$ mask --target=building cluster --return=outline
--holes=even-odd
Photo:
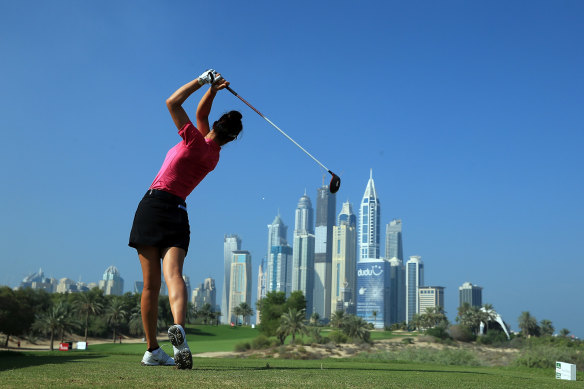
[[[415,314],[422,314],[429,308],[444,307],[444,287],[426,285],[424,281],[424,264],[420,256],[414,255],[405,260],[402,239],[402,220],[392,219],[385,227],[385,252],[381,254],[381,207],[371,171],[359,208],[359,215],[354,215],[351,202],[343,202],[340,214],[336,214],[336,196],[330,192],[327,185],[317,188],[315,213],[308,193],[300,197],[296,208],[291,243],[288,239],[288,228],[279,213],[268,226],[267,249],[259,267],[257,277],[257,298],[262,299],[270,292],[284,292],[287,297],[294,291],[301,291],[306,299],[306,317],[317,314],[320,319],[326,321],[337,311],[355,314],[378,328],[383,328],[396,323],[410,322]],[[213,311],[222,311],[221,322],[228,324],[235,321],[234,309],[244,302],[251,307],[252,283],[251,253],[242,249],[242,239],[237,234],[224,235],[224,272],[220,307],[216,302],[215,279],[207,278],[192,290],[189,278],[184,276],[190,300],[197,310],[208,303]],[[63,293],[83,291],[98,287],[107,295],[122,295],[124,282],[115,266],[109,266],[99,282],[86,284],[65,278],[58,280],[44,277],[42,270],[23,279],[20,288],[31,288]],[[482,306],[482,288],[466,282],[459,288],[460,305],[467,302],[472,306]],[[134,293],[142,293],[143,282],[135,282]],[[161,295],[167,295],[165,281],[161,282]],[[259,323],[259,311],[255,320]]]
[[[96,282],[86,283],[66,278],[62,278],[58,280],[54,278],[45,277],[42,269],[25,277],[20,284],[18,288],[23,289],[27,288],[44,290],[50,293],[71,293],[88,291],[96,287],[100,289],[107,295],[123,295],[124,281],[118,270],[115,266],[111,266],[106,269],[100,281]]]
[[[316,313],[321,320],[329,320],[335,311],[343,311],[361,317],[378,328],[411,321],[414,315],[424,313],[428,308],[444,307],[444,287],[424,285],[424,264],[420,256],[414,256],[404,259],[402,237],[402,221],[398,219],[391,220],[385,227],[385,256],[381,256],[381,207],[371,172],[359,209],[359,216],[355,215],[350,201],[343,203],[340,213],[336,215],[336,198],[325,185],[317,189],[315,213],[310,198],[305,192],[300,198],[296,209],[291,244],[288,240],[288,229],[279,213],[268,227],[267,251],[258,269],[257,282],[257,295],[259,300],[272,291],[284,292],[288,296],[294,291],[302,291],[307,301],[306,314],[308,318]],[[225,313],[231,312],[235,285],[233,278],[235,263],[241,249],[241,239],[236,235],[229,235],[224,238],[224,257],[225,269],[221,310]],[[465,301],[476,307],[482,304],[482,288],[466,283],[459,290],[461,304]],[[244,277],[246,287],[250,286],[250,267],[239,273]],[[223,316],[224,322],[228,323],[232,320],[229,314]],[[240,301],[249,301],[249,297],[238,297]],[[259,311],[256,319],[259,323]]]

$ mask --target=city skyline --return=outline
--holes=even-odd
[[[444,287],[426,286],[424,282],[424,263],[419,256],[410,256],[405,266],[398,257],[363,258],[361,267],[355,266],[355,274],[360,271],[373,271],[368,268],[371,264],[385,274],[383,283],[393,289],[402,284],[405,290],[404,307],[399,304],[394,304],[396,295],[388,289],[384,291],[380,290],[374,293],[378,302],[384,299],[391,299],[379,305],[379,312],[369,304],[361,313],[366,320],[375,324],[378,329],[400,321],[395,319],[401,317],[399,312],[403,309],[404,321],[409,322],[414,313],[422,314],[427,306],[444,306],[445,297]],[[272,258],[267,258],[266,291],[284,291],[287,296],[294,290],[292,286],[293,250],[287,243],[287,229],[279,210],[273,222],[268,225],[268,247],[273,244],[270,251]],[[237,234],[224,234],[224,257],[230,256],[231,260],[229,266],[230,282],[234,270],[244,281],[235,294],[238,298],[237,302],[248,302],[254,310],[254,317],[258,313],[255,304],[258,294],[252,302],[252,289],[260,287],[252,283],[260,277],[254,278],[250,251],[241,250],[242,240]],[[295,213],[295,233],[306,234],[315,231],[316,219],[310,198],[305,191],[298,203]],[[123,295],[124,282],[115,266],[110,265],[98,282],[88,284],[102,290],[106,294]],[[386,225],[385,246],[385,253],[402,253],[402,220],[394,219]],[[369,213],[367,218],[361,217],[359,221],[367,223],[373,219],[380,226],[379,201],[370,169],[370,175],[361,204],[368,204],[373,198],[376,205],[374,213]],[[340,226],[349,225],[357,220],[352,212],[352,204],[347,200],[338,215],[334,215],[335,229]],[[76,290],[75,285],[86,285],[80,281],[76,282],[67,278],[62,278],[57,289],[52,291],[58,293],[73,293],[88,290],[87,288]],[[464,298],[472,302],[478,296],[482,303],[482,287],[466,282],[459,287],[459,301],[463,301],[463,292],[467,289],[472,289],[472,298],[467,297],[467,292]],[[212,308],[222,311],[221,321],[226,324],[234,320],[230,310],[225,311],[218,304]],[[367,242],[370,247],[375,247],[376,252],[381,252],[381,244],[374,239]],[[226,300],[231,308],[235,306],[229,301],[234,295],[230,288],[224,288],[228,295]],[[411,288],[408,284],[415,280],[415,293],[411,294]],[[245,267],[236,270],[235,262],[243,262]],[[21,284],[34,275],[43,273],[41,268],[38,273],[30,273]],[[273,279],[270,287],[270,272],[277,276],[278,283]],[[312,311],[312,305],[307,302],[307,317]],[[164,280],[162,280],[161,295],[166,294]],[[359,292],[355,283],[355,301],[357,303]],[[114,286],[109,284],[113,279],[122,280]],[[326,187],[318,187],[317,196],[321,193]],[[305,246],[304,250],[311,251],[314,257],[316,252]],[[403,283],[400,278],[400,266],[403,270]],[[269,266],[270,261],[277,264],[275,269]],[[184,274],[185,282],[190,285],[189,277]],[[189,296],[198,290],[189,288]],[[330,313],[334,312],[332,303],[330,305]],[[237,260],[235,254],[245,259]],[[437,303],[430,303],[429,297],[433,299]],[[420,295],[420,290],[424,290],[425,296]],[[206,278],[204,284],[209,280],[215,281],[211,278]],[[355,235],[359,228],[355,225]],[[355,313],[359,315],[357,304]],[[389,245],[398,245],[390,249]],[[333,302],[332,295],[328,302]],[[473,306],[481,306],[474,302]],[[329,317],[321,314],[321,318]],[[374,309],[375,317],[371,316]],[[513,321],[506,319],[508,324]],[[314,235],[310,235],[314,242]],[[313,268],[313,277],[316,272]],[[368,226],[371,231],[375,229]]]
[[[362,254],[381,252],[380,234],[375,232],[381,224],[380,203],[371,172],[361,203],[360,218],[356,219],[349,201],[343,203],[341,211],[336,215],[336,197],[329,194],[327,185],[317,188],[317,213],[313,211],[310,198],[305,192],[298,202],[295,214],[295,226],[293,238],[299,249],[296,258],[287,242],[287,227],[279,212],[268,226],[268,253],[258,268],[256,302],[268,292],[284,292],[287,297],[293,290],[302,290],[307,298],[307,317],[316,312],[321,319],[328,320],[336,310],[354,313],[380,328],[412,320],[413,315],[424,313],[427,307],[444,307],[444,287],[425,286],[424,281],[424,264],[419,256],[411,256],[405,266],[399,256],[403,255],[402,220],[394,219],[386,226],[385,253],[392,258],[362,258],[356,263],[357,246],[366,248],[358,250]],[[214,279],[208,278],[197,288],[191,290],[189,277],[183,274],[191,302],[191,292],[194,296],[191,303],[198,307],[211,300],[213,310],[221,309],[223,323],[233,323],[232,310],[238,303],[245,302],[251,305],[253,284],[251,257],[250,251],[241,251],[242,239],[236,234],[224,235],[224,281],[222,303],[228,302],[227,310],[215,305]],[[106,294],[123,294],[123,281],[114,265],[106,269],[98,287]],[[308,266],[310,254],[315,258],[320,254],[320,262],[327,263],[327,258],[331,257],[329,281],[326,285],[313,284],[312,289],[307,282],[302,289],[299,279],[323,278],[326,268],[319,269],[313,259],[313,269]],[[468,300],[473,306],[481,306],[482,288],[466,282],[459,288],[461,303]],[[314,243],[314,252],[309,246],[298,243],[303,235],[313,232],[320,227],[319,247]],[[32,274],[23,279],[21,285],[30,286],[31,281],[46,282],[40,269],[37,275]],[[55,291],[59,293],[78,291],[74,282],[67,282],[63,287],[63,279]],[[212,300],[208,295],[211,283],[213,291]],[[469,297],[464,292],[467,288],[473,290]],[[358,240],[356,230],[363,231]],[[230,301],[234,296],[238,300],[234,303]],[[256,322],[260,319],[256,310]],[[307,264],[302,271],[301,263]],[[328,297],[324,292],[328,287]],[[232,279],[237,273],[237,280]]]

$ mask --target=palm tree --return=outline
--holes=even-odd
[[[248,303],[244,302],[243,302],[238,306],[241,310],[241,315],[244,319],[244,322],[249,325],[249,317],[253,315],[254,313],[252,308]]]
[[[207,324],[208,320],[212,317],[212,309],[211,304],[207,303],[205,303],[198,311],[198,316],[202,319],[204,324]]]
[[[141,311],[141,305],[138,301],[138,304],[133,308],[129,318],[129,331],[131,335],[138,336],[144,336],[144,331],[142,318]]]
[[[221,310],[217,310],[219,311],[215,311],[211,312],[211,318],[212,320],[215,324],[217,327],[219,324],[220,318],[222,315],[222,314]]]
[[[306,313],[304,309],[298,310],[295,308],[290,308],[288,312],[282,314],[280,321],[280,325],[276,332],[283,335],[283,340],[287,335],[292,335],[292,343],[295,343],[295,338],[296,334],[301,333],[306,333],[306,326],[304,322]]]
[[[421,318],[419,314],[414,314],[413,313],[412,318],[409,322],[409,326],[414,330],[419,330],[421,326]]]
[[[373,312],[372,310],[372,314],[374,321],[374,327],[376,324],[378,312],[375,309]]]
[[[539,327],[536,319],[527,311],[523,311],[518,320],[518,325],[521,330],[522,335],[529,337],[533,335],[537,336],[539,332]]]
[[[349,315],[345,321],[345,325],[343,327],[343,332],[354,340],[359,339],[364,341],[368,341],[370,334],[367,328],[367,323],[360,317],[353,315]]]
[[[113,341],[115,344],[116,336],[116,332],[121,322],[127,318],[128,312],[126,311],[122,301],[119,297],[114,297],[106,311],[106,315],[105,316],[108,323],[113,329]]]
[[[320,314],[317,312],[313,312],[310,318],[310,320],[311,324],[316,325],[317,325],[320,319]]]
[[[554,328],[551,321],[546,319],[542,319],[540,323],[541,333],[544,336],[552,336],[554,332]]]
[[[235,314],[235,323],[237,326],[238,322],[238,318],[239,316],[243,316],[242,310],[241,306],[237,306],[233,308],[232,313],[234,316]]]
[[[484,319],[484,323],[485,333],[487,332],[488,327],[488,323],[496,320],[496,313],[492,304],[487,303],[483,305],[481,311],[483,312],[482,319]]]
[[[459,321],[461,320],[465,313],[469,311],[471,309],[471,305],[469,302],[465,302],[460,306],[458,307],[457,311],[457,316],[456,320]]]
[[[330,323],[332,327],[335,327],[340,329],[343,325],[344,323],[345,318],[346,320],[345,312],[341,310],[339,310],[332,314]]]
[[[59,330],[61,342],[64,342],[65,333],[70,333],[75,330],[81,327],[80,322],[76,320],[73,314],[73,309],[71,305],[67,302],[59,302],[63,307],[63,319],[60,326]]]
[[[84,319],[84,323],[85,333],[84,337],[86,343],[88,338],[88,324],[89,316],[96,316],[102,313],[103,309],[103,305],[101,303],[98,299],[98,295],[94,293],[90,292],[84,292],[76,294],[73,304],[75,311],[79,313]]]
[[[561,331],[560,329],[559,335],[562,337],[567,337],[570,333],[570,331],[568,329],[564,328]]]
[[[35,321],[33,324],[33,328],[45,334],[50,334],[50,350],[53,351],[55,347],[53,347],[55,335],[63,326],[63,323],[67,320],[66,316],[67,310],[63,303],[59,302],[48,310],[35,316]]]

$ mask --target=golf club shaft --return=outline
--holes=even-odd
[[[276,125],[255,108],[248,102],[243,98],[237,94],[234,90],[227,86],[226,89],[228,90],[264,119],[275,128],[283,135],[292,142],[317,163],[331,174],[335,174],[325,166],[306,150]]]

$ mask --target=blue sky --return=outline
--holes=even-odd
[[[579,1],[405,2],[227,2],[5,1],[0,4],[0,158],[3,182],[0,198],[1,284],[16,285],[26,275],[42,267],[48,276],[97,281],[109,264],[117,266],[129,287],[142,277],[135,252],[126,245],[136,205],[158,171],[167,150],[179,140],[164,103],[173,91],[211,66],[224,74],[232,87],[343,179],[336,208],[349,199],[356,211],[371,170],[381,202],[383,225],[395,218],[403,219],[404,255],[421,255],[426,267],[426,284],[446,286],[446,310],[453,321],[458,303],[458,288],[465,280],[484,287],[484,296],[516,330],[516,319],[524,310],[584,337],[584,313],[580,310],[581,280],[584,272],[582,182],[584,127],[584,3]],[[228,92],[218,95],[211,116],[236,108],[244,114],[244,138],[222,149],[219,165],[188,198],[192,237],[185,272],[194,284],[211,275],[221,291],[223,234],[238,233],[253,257],[254,296],[257,267],[266,250],[267,226],[279,212],[292,233],[296,203],[305,190],[312,199],[327,173]],[[193,116],[201,91],[186,102],[187,111]]]

